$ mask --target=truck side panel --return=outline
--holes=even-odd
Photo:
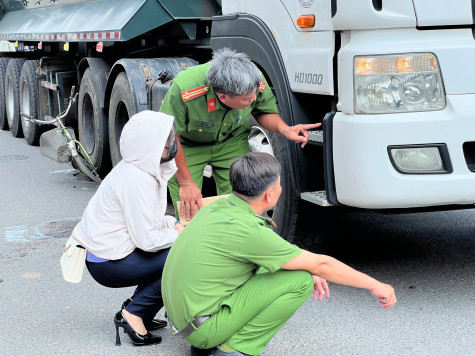
[[[5,6],[15,11],[7,11],[0,22],[0,39],[14,41],[20,40],[29,41],[43,41],[94,42],[99,40],[108,41],[125,41],[155,29],[176,19],[183,20],[194,20],[220,14],[220,8],[216,2],[207,0],[181,2],[148,0],[131,0],[127,1],[105,0],[61,3],[55,6],[36,6],[30,4],[24,8],[19,1],[20,6]]]

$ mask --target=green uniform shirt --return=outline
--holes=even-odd
[[[204,144],[211,144],[223,141],[232,134],[241,133],[249,134],[251,125],[248,120],[251,116],[251,112],[255,114],[270,113],[278,113],[275,99],[263,76],[261,84],[256,94],[258,99],[245,109],[231,109],[220,102],[211,86],[207,82],[206,75],[210,62],[183,70],[174,78],[173,82],[162,103],[160,111],[175,117],[176,129],[182,143],[190,146]]]
[[[197,317],[215,314],[222,305],[229,305],[227,299],[240,286],[253,276],[260,265],[272,273],[279,270],[281,266],[301,253],[301,249],[285,240],[268,228],[266,220],[256,216],[255,212],[246,202],[232,194],[226,199],[221,199],[201,209],[179,236],[169,252],[163,273],[162,284],[162,294],[166,310],[170,319],[179,331]]]

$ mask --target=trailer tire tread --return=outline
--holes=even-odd
[[[38,118],[39,111],[38,88],[38,76],[36,73],[36,69],[39,64],[39,60],[27,60],[23,65],[20,77],[19,95],[20,99],[20,111],[30,115],[35,118]],[[41,135],[45,130],[45,126],[41,126],[35,123],[29,122],[23,117],[21,117],[21,124],[24,136],[28,144],[37,146],[39,143],[39,139]],[[23,85],[27,85],[29,105],[28,104],[29,111],[22,107],[23,103]]]
[[[114,83],[111,93],[109,109],[109,143],[112,163],[114,167],[122,158],[119,145],[120,135],[124,126],[131,116],[135,114],[135,108],[133,102],[132,90],[126,74],[125,72],[121,72],[117,77]]]
[[[5,79],[5,98],[9,128],[13,136],[19,138],[23,136],[22,126],[21,126],[19,98],[20,76],[21,70],[25,60],[24,58],[13,58],[8,61]],[[8,85],[9,81],[11,85]]]
[[[101,176],[105,176],[111,169],[111,164],[109,148],[109,140],[107,116],[101,106],[99,99],[99,91],[101,88],[95,79],[95,75],[91,68],[87,68],[84,74],[81,81],[78,100],[78,124],[79,140],[83,145]]]
[[[5,100],[5,78],[7,66],[10,59],[11,58],[5,57],[1,58],[0,59],[0,130],[9,130],[8,120],[7,118]]]

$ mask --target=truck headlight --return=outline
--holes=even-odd
[[[373,56],[356,56],[354,60],[354,78],[355,112],[362,114],[393,113],[399,112],[422,111],[441,110],[446,106],[445,94],[437,58],[431,53],[409,54]]]

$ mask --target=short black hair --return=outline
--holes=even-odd
[[[269,187],[276,182],[280,174],[280,164],[276,158],[269,153],[261,152],[250,152],[243,156],[234,160],[230,168],[230,183],[234,192],[249,197],[256,197],[260,195]]]

